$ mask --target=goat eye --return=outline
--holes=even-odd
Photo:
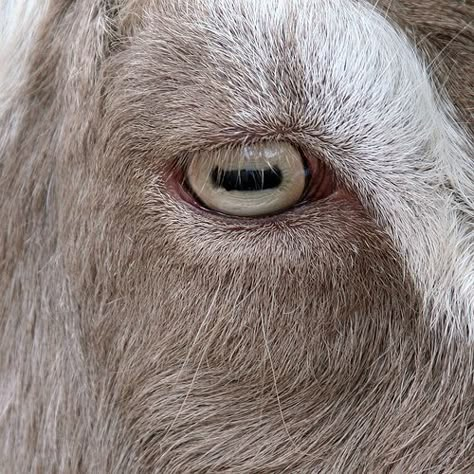
[[[193,158],[186,171],[186,183],[189,190],[202,205],[212,210],[231,215],[245,217],[268,215],[284,211],[298,203],[305,195],[310,176],[308,166],[298,150],[288,143],[263,143],[239,148],[230,148],[201,153]]]

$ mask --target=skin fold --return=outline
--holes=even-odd
[[[474,175],[473,152],[474,4],[469,0],[362,1],[348,0],[50,0],[41,2],[1,0],[0,5],[0,411],[0,472],[25,473],[467,473],[474,472]],[[340,191],[269,217],[234,217],[199,208],[184,199],[176,177],[199,153],[268,143],[289,143],[309,157],[317,157],[333,173]]]

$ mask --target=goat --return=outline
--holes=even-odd
[[[286,473],[466,473],[474,471],[474,328],[473,3],[467,0],[232,0],[3,0],[0,4],[0,375],[0,467],[4,473]]]

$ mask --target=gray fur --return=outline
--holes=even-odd
[[[472,132],[472,5],[441,0],[369,4],[347,0],[162,0],[82,1],[50,0],[39,17],[21,16],[17,28],[3,28],[2,58],[10,58],[0,77],[4,99],[0,108],[0,369],[0,467],[2,472],[93,473],[183,472],[466,473],[474,471],[473,341],[474,337],[474,192]],[[332,168],[350,197],[310,203],[269,220],[240,220],[199,212],[180,200],[168,187],[169,169],[203,149],[269,140],[288,141],[323,159]],[[457,52],[455,71],[447,51]]]

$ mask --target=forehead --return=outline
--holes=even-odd
[[[221,30],[220,44],[240,48],[252,31],[258,33],[256,39],[266,42],[265,46],[269,49],[269,43],[278,44],[288,51],[286,61],[291,56],[290,52],[298,42],[301,50],[303,46],[321,49],[326,40],[338,45],[337,34],[349,40],[349,46],[359,39],[366,25],[366,32],[373,27],[373,21],[377,14],[385,20],[385,30],[390,23],[410,39],[411,45],[429,68],[432,77],[441,89],[449,94],[468,126],[473,124],[470,114],[474,106],[474,65],[472,59],[474,52],[474,3],[466,1],[442,0],[373,0],[367,1],[345,0],[164,0],[160,2],[145,0],[131,0],[124,4],[118,15],[125,30],[129,36],[134,27],[150,17],[154,18],[156,30],[176,27],[175,36],[180,34],[185,39],[184,28],[199,18],[201,27],[187,32],[188,40],[190,35],[204,35],[203,27],[207,20],[207,34]],[[302,36],[307,40],[301,45]]]
[[[126,103],[142,104],[134,108],[137,122],[144,118],[147,110],[151,112],[146,121],[156,130],[162,131],[161,144],[169,137],[170,141],[200,147],[203,140],[222,143],[224,136],[232,142],[238,134],[259,137],[288,137],[300,142],[311,133],[319,139],[340,149],[352,146],[354,137],[361,137],[361,131],[385,126],[380,110],[391,104],[391,127],[407,113],[414,114],[426,108],[426,88],[420,87],[426,79],[423,70],[406,38],[368,3],[343,0],[301,0],[289,2],[275,0],[205,1],[160,2],[145,12],[142,24],[131,44],[113,64],[117,91],[126,91],[128,97],[117,109]],[[397,94],[407,96],[402,103],[396,100]]]

